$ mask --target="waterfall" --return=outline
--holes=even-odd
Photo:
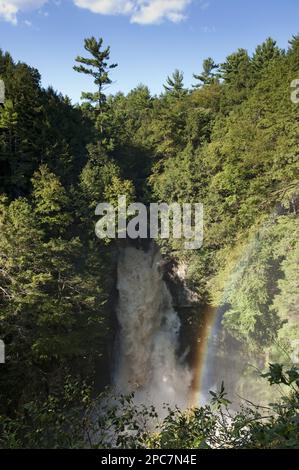
[[[180,321],[179,317],[173,307],[171,295],[164,280],[161,265],[163,261],[157,247],[152,246],[147,252],[133,247],[127,247],[121,250],[118,263],[118,282],[117,286],[119,294],[117,310],[117,316],[119,324],[119,332],[116,351],[116,360],[114,380],[117,391],[122,394],[134,392],[136,402],[155,405],[158,411],[162,412],[163,404],[185,408],[188,404],[188,397],[192,380],[192,375],[187,365],[178,356]]]

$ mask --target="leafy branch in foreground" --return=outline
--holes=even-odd
[[[164,405],[165,419],[160,419],[157,411],[153,406],[139,405],[134,402],[134,393],[128,396],[112,397],[109,393],[103,394],[95,400],[91,398],[91,390],[77,382],[67,381],[62,398],[51,396],[41,407],[33,403],[27,405],[18,419],[8,420],[0,417],[1,436],[0,441],[0,448],[34,447],[51,448],[69,447],[100,448],[190,449],[253,448],[299,448],[299,368],[294,366],[286,370],[279,364],[271,364],[269,372],[263,375],[271,385],[285,385],[286,393],[282,392],[280,400],[266,407],[247,402],[237,412],[230,409],[231,402],[227,399],[223,382],[218,392],[211,392],[212,399],[209,405],[184,411],[177,408],[172,409]]]

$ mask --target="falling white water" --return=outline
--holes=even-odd
[[[115,385],[119,393],[126,394],[135,391],[135,400],[140,403],[155,405],[158,410],[162,410],[164,403],[183,408],[188,405],[188,395],[191,384],[192,375],[188,367],[177,357],[180,320],[172,305],[172,298],[162,277],[161,267],[162,259],[156,247],[152,246],[148,252],[131,247],[126,247],[120,253],[118,265],[118,285],[119,299],[117,313],[120,328],[119,335],[115,375]]]

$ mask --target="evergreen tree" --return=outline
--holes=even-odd
[[[109,74],[111,70],[117,67],[117,63],[109,64],[108,62],[110,58],[110,47],[103,48],[103,40],[101,37],[98,41],[95,37],[84,39],[84,48],[91,56],[91,58],[86,58],[79,56],[75,59],[80,65],[76,65],[73,67],[75,71],[89,75],[93,77],[97,90],[95,93],[88,92],[82,93],[82,99],[87,99],[91,104],[96,104],[98,109],[101,111],[106,100],[106,96],[104,92],[106,86],[112,83]]]
[[[299,68],[299,34],[294,36],[293,37],[289,42],[290,46],[291,46],[288,52],[289,57],[290,55],[291,61],[292,69],[297,72],[298,72]],[[295,77],[293,78],[298,78],[296,77]]]
[[[69,207],[70,203],[65,189],[56,175],[50,172],[49,168],[45,165],[41,165],[37,172],[34,173],[32,180],[33,191],[32,192],[32,197],[34,201],[34,209],[40,225],[48,236],[58,236],[65,232],[72,220],[71,216],[67,211]]]
[[[238,51],[232,54],[227,57],[225,62],[221,66],[221,76],[226,84],[238,86],[240,87],[245,86],[248,81],[250,75],[251,67],[251,60],[248,53],[245,49],[238,49]]]
[[[182,72],[177,69],[176,69],[172,75],[167,77],[167,80],[165,85],[163,85],[166,92],[176,97],[182,97],[185,93],[186,95],[186,91],[184,88],[184,76],[183,72]]]
[[[265,42],[257,47],[254,54],[252,58],[253,71],[259,75],[270,62],[271,61],[280,57],[282,52],[277,45],[276,41],[269,37]]]
[[[73,184],[85,163],[86,155],[86,145],[91,142],[95,135],[95,131],[89,118],[85,116],[80,108],[72,106],[68,98],[57,93],[51,88],[45,90],[41,87],[39,72],[23,63],[14,63],[10,55],[0,51],[0,77],[4,80],[6,100],[0,111],[0,152],[1,186],[0,190],[13,197],[28,195],[31,188],[31,178],[41,163],[45,164],[60,177],[63,183],[68,185]]]
[[[8,174],[11,177],[10,167],[11,163],[11,158],[13,154],[14,156],[16,145],[16,128],[18,120],[18,115],[14,110],[14,106],[12,100],[6,100],[3,105],[0,105],[0,171],[0,192],[6,192],[9,188],[11,180],[8,178]]]
[[[223,95],[222,102],[223,110],[227,111],[231,109],[231,107],[244,101],[248,96],[253,83],[252,63],[247,51],[244,49],[238,49],[238,51],[228,56],[223,64],[221,64],[220,75],[224,81],[225,87],[225,92]]]
[[[216,64],[215,63],[213,59],[209,57],[203,61],[203,70],[201,74],[199,75],[193,74],[193,77],[197,80],[201,82],[201,83],[192,86],[195,88],[199,88],[204,85],[209,85],[216,82],[218,78],[217,74],[213,71],[218,69],[218,65]]]

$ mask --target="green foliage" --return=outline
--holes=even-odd
[[[0,242],[1,264],[1,311],[0,334],[5,342],[7,351],[7,362],[1,375],[1,405],[4,409],[16,406],[16,402],[27,399],[43,390],[51,389],[53,381],[58,381],[64,367],[70,366],[76,368],[84,376],[91,374],[99,357],[103,354],[109,337],[109,311],[105,305],[108,299],[107,292],[110,284],[109,269],[109,259],[95,240],[89,244],[84,239],[86,228],[80,237],[72,233],[73,214],[67,211],[73,209],[68,206],[69,199],[58,178],[44,166],[34,175],[32,201],[20,198],[10,202],[4,197],[1,202],[1,237]],[[15,379],[18,383],[18,388],[11,391]],[[88,226],[91,220],[87,219],[82,225]]]
[[[272,38],[268,38],[265,42],[257,47],[252,59],[253,66],[253,70],[256,72],[259,77],[261,74],[268,65],[272,61],[280,57],[283,52],[277,47],[277,43]]]
[[[29,194],[31,188],[30,179],[41,164],[45,164],[62,179],[63,184],[70,185],[75,181],[86,160],[86,144],[92,141],[94,134],[89,118],[85,117],[80,109],[71,105],[70,100],[56,93],[50,88],[45,90],[40,87],[40,76],[37,70],[30,67],[23,63],[14,63],[10,55],[0,50],[0,77],[5,82],[6,98],[4,108],[0,107],[0,166],[1,170],[0,183],[0,192],[4,192],[11,197],[17,197]]]
[[[108,126],[108,118],[106,106],[106,101],[105,88],[112,83],[110,76],[110,71],[118,66],[116,63],[110,64],[108,62],[110,58],[110,47],[103,48],[103,39],[100,37],[98,41],[95,37],[84,39],[84,49],[90,54],[91,58],[86,58],[79,56],[75,59],[78,64],[73,67],[74,71],[93,77],[97,92],[82,92],[82,99],[87,101],[92,106],[90,115],[95,123],[95,128],[99,131],[102,142],[108,149],[112,145],[106,131],[106,127]],[[87,110],[90,110],[90,109],[87,105]]]
[[[113,178],[120,178],[120,171],[118,166],[110,159],[106,155],[100,147],[89,147],[89,161],[83,169],[80,176],[80,188],[82,191],[82,195],[88,202],[88,206],[93,209],[101,202],[105,200],[105,193],[110,186]]]
[[[103,49],[103,40],[101,37],[98,41],[95,37],[84,39],[84,48],[91,56],[91,58],[86,58],[79,56],[75,59],[80,65],[73,67],[75,71],[89,75],[91,75],[94,79],[94,83],[99,90],[95,93],[83,93],[82,98],[88,100],[92,103],[97,103],[100,109],[102,105],[106,100],[106,96],[103,92],[104,87],[112,83],[109,75],[109,71],[117,67],[117,64],[108,64],[110,57],[110,47]]]
[[[218,66],[211,57],[209,57],[203,61],[203,71],[201,75],[198,75],[194,74],[193,77],[202,83],[194,85],[194,88],[199,88],[200,86],[213,84],[219,80],[219,77],[217,73],[213,73],[215,72],[213,71],[218,69]]]
[[[70,209],[70,202],[65,190],[58,178],[52,173],[51,173],[46,165],[41,165],[38,171],[33,175],[32,182],[33,189],[32,193],[32,197],[34,201],[35,211],[37,217],[40,225],[42,226],[48,235],[56,233],[63,233],[71,222],[71,216],[67,213],[67,209]]]
[[[110,393],[101,394],[97,399],[91,399],[91,390],[79,381],[73,381],[67,376],[61,395],[52,395],[38,407],[33,402],[26,405],[17,420],[11,420],[0,417],[1,436],[0,441],[0,448],[16,448],[20,447],[41,448],[67,448],[144,449],[227,449],[231,448],[246,449],[256,448],[263,449],[298,449],[299,425],[299,369],[294,366],[290,369],[286,369],[280,364],[270,364],[269,373],[261,375],[272,385],[284,385],[285,391],[276,402],[262,407],[246,401],[236,413],[231,411],[223,383],[219,391],[211,393],[212,397],[211,402],[203,407],[196,407],[186,410],[164,406],[165,418],[160,418],[154,406],[137,405],[134,401],[134,395],[113,397]]]
[[[17,124],[18,116],[16,112],[14,112],[13,102],[10,100],[6,100],[3,107],[0,108],[0,128],[3,129],[7,129],[11,131],[13,130],[13,129]]]
[[[23,448],[34,449],[48,449],[85,447],[90,438],[89,434],[92,432],[92,418],[89,411],[91,406],[91,389],[86,384],[79,380],[75,380],[69,376],[66,376],[62,391],[58,394],[53,394],[47,397],[47,399],[38,403],[34,401],[26,403],[15,419],[11,419],[0,415],[0,448],[13,449]]]
[[[177,69],[176,69],[172,75],[167,77],[166,84],[164,87],[165,91],[170,94],[177,98],[179,98],[183,96],[186,92],[184,88],[184,76],[183,72],[182,72]]]
[[[90,58],[77,57],[74,69],[93,78],[97,92],[83,94],[89,103],[74,107],[68,98],[41,87],[39,71],[22,63],[14,63],[10,55],[0,51],[0,78],[5,81],[7,101],[0,111],[0,165],[1,169],[0,238],[0,334],[7,346],[7,361],[0,379],[2,446],[71,447],[87,445],[82,424],[85,396],[70,400],[65,394],[65,376],[78,377],[75,389],[85,378],[90,384],[100,357],[109,358],[112,317],[109,299],[115,278],[113,243],[108,247],[95,238],[95,209],[98,203],[106,201],[116,204],[119,194],[127,194],[128,201],[205,203],[204,249],[187,253],[172,239],[164,243],[163,250],[169,257],[188,265],[186,284],[198,294],[201,303],[212,301],[224,309],[223,324],[225,331],[240,341],[244,349],[260,352],[265,362],[281,362],[283,354],[295,354],[294,341],[299,338],[298,313],[299,288],[297,275],[299,258],[298,243],[298,132],[299,108],[290,100],[290,84],[297,76],[299,68],[299,36],[294,36],[287,51],[281,51],[271,37],[257,48],[251,57],[245,49],[238,49],[218,67],[211,57],[204,61],[202,74],[194,76],[200,83],[197,89],[185,90],[183,73],[177,70],[168,78],[162,96],[152,96],[146,86],[140,85],[129,93],[106,97],[105,87],[111,83],[110,72],[117,64],[109,64],[110,49],[94,38],[84,40]],[[156,410],[135,407],[133,397],[121,397],[120,406],[106,408],[101,422],[102,436],[96,445],[105,446],[113,428],[118,430],[116,446],[161,448],[252,447],[269,448],[296,447],[298,442],[298,369],[284,370],[274,363],[267,377],[271,383],[291,388],[291,394],[266,410],[257,407],[244,408],[232,416],[224,389],[214,394],[210,406],[187,411],[168,410],[165,421],[157,423]],[[66,421],[72,421],[72,409],[77,410],[72,431]]]

